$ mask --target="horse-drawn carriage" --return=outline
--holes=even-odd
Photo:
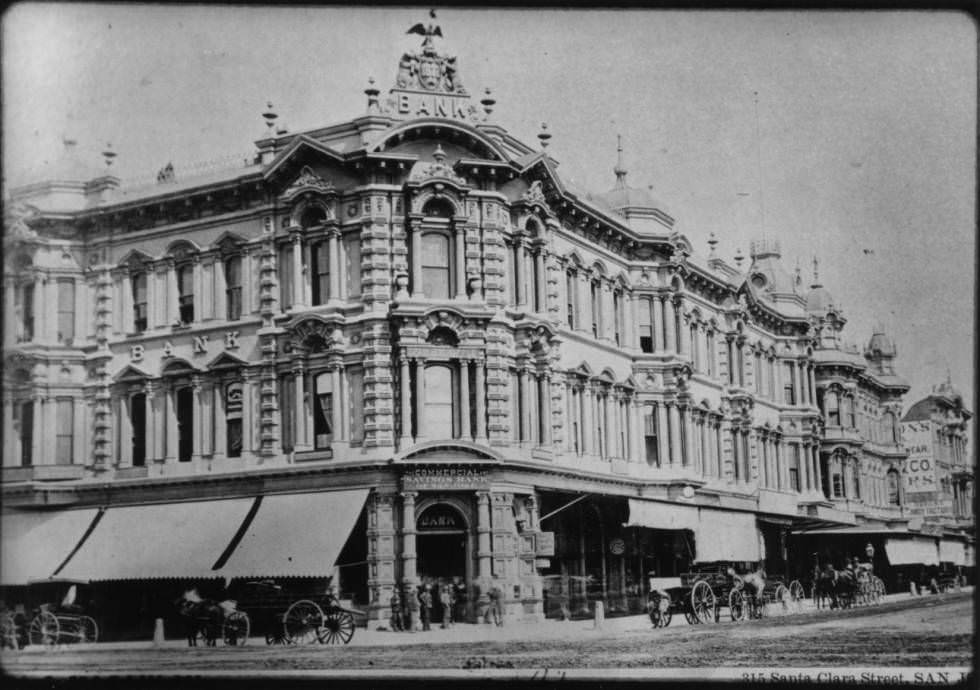
[[[765,617],[774,606],[787,613],[791,607],[798,607],[803,597],[803,586],[795,579],[787,586],[781,577],[766,578],[761,569],[743,577],[737,574],[729,564],[702,565],[697,571],[682,574],[677,585],[660,587],[653,581],[648,597],[648,613],[655,628],[669,625],[675,613],[682,613],[689,624],[717,622],[722,618],[721,609],[727,607],[729,617],[735,622]]]
[[[839,571],[828,563],[823,567],[815,566],[813,578],[813,598],[818,609],[827,605],[831,608],[850,608],[856,605],[875,605],[880,603],[885,594],[885,586],[883,580],[874,574],[869,563],[851,563],[849,567]]]
[[[211,647],[219,636],[227,645],[244,645],[251,633],[263,637],[267,644],[307,644],[315,642],[323,644],[348,644],[353,637],[355,629],[354,615],[359,612],[342,608],[330,589],[325,593],[301,592],[283,587],[270,579],[241,583],[228,592],[229,597],[222,601],[202,599],[194,593],[185,592],[180,611],[189,621],[188,641],[192,646],[202,637]]]
[[[85,599],[78,596],[79,589],[87,587],[88,583],[84,581],[66,580],[46,580],[28,583],[33,586],[41,585],[47,594],[52,587],[59,593],[64,592],[60,599],[39,604],[33,611],[33,617],[27,625],[27,640],[33,645],[46,646],[90,642],[97,642],[99,635],[99,628],[94,618],[86,614],[84,605],[78,602]],[[15,616],[4,623],[5,631],[12,623],[14,639],[19,639],[21,635],[17,628],[17,621]]]

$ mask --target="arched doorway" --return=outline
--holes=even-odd
[[[472,550],[468,524],[462,512],[454,506],[444,502],[436,502],[422,510],[418,516],[416,525],[417,571],[421,586],[430,585],[433,598],[432,622],[442,622],[445,613],[439,599],[441,588],[456,586],[458,600],[462,592],[468,592],[472,577]],[[456,601],[461,610],[468,610],[468,601]]]

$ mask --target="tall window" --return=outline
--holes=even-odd
[[[290,244],[286,243],[279,246],[277,258],[277,266],[279,285],[279,298],[281,310],[285,311],[291,307],[293,302],[293,250]]]
[[[744,379],[745,370],[744,353],[744,344],[736,341],[735,346],[736,352],[738,385],[743,388],[745,384]]]
[[[332,372],[327,371],[316,376],[314,380],[314,438],[315,448],[320,449],[329,448],[334,438],[333,421],[334,396],[332,382]]]
[[[796,403],[795,387],[794,382],[794,371],[793,364],[789,362],[784,362],[783,371],[784,376],[783,380],[784,396],[784,403],[788,405],[795,405]]]
[[[521,380],[516,371],[512,370],[510,374],[511,382],[511,398],[512,402],[511,411],[511,417],[512,441],[519,442],[525,438],[523,427],[524,422],[523,413],[523,391],[521,387]]]
[[[72,399],[56,399],[55,458],[55,465],[70,465],[73,461],[74,406]]]
[[[145,465],[146,455],[146,394],[138,393],[131,396],[129,400],[129,409],[131,426],[132,460],[133,466],[140,467]]]
[[[763,383],[762,379],[763,375],[762,354],[759,352],[754,353],[753,366],[754,389],[757,395],[761,396],[763,393]]]
[[[451,368],[445,364],[433,364],[425,367],[425,414],[429,434],[436,439],[444,439],[455,438],[454,427],[454,422],[457,416],[454,407],[454,379]]]
[[[790,488],[798,492],[801,490],[800,477],[800,467],[801,459],[800,444],[790,444],[791,452],[790,464],[788,470]]]
[[[701,361],[698,335],[699,331],[697,323],[691,323],[689,326],[689,340],[690,346],[693,371],[701,372]]]
[[[361,246],[359,233],[355,232],[354,234],[346,239],[344,244],[345,250],[346,282],[346,293],[349,298],[361,297]]]
[[[364,376],[363,369],[359,366],[348,368],[348,374],[349,394],[346,399],[350,406],[349,415],[350,441],[355,442],[361,442],[364,438],[364,419],[363,388]]]
[[[590,291],[592,319],[592,332],[594,337],[598,338],[599,330],[600,309],[599,302],[600,286],[598,280],[593,280],[590,284]]]
[[[227,257],[224,263],[224,271],[226,287],[226,317],[228,321],[235,321],[241,319],[242,309],[242,258],[238,256]]]
[[[891,443],[899,443],[898,428],[895,422],[895,417],[893,413],[889,411],[887,411],[884,416],[884,421],[887,435],[886,438],[890,439]]]
[[[614,340],[617,346],[621,344],[622,314],[622,292],[616,289],[613,293],[613,307],[614,329]]]
[[[194,302],[193,269],[192,265],[188,264],[184,264],[176,268],[179,300],[179,317],[182,325],[188,325],[194,321]]]
[[[539,291],[538,287],[543,279],[538,270],[539,263],[537,259],[538,253],[543,257],[543,247],[536,247],[536,254],[532,256],[531,267],[532,279],[531,284],[533,288],[531,297],[534,311],[539,312],[543,309],[544,305],[541,304],[539,298]]]
[[[645,440],[646,460],[648,465],[660,467],[660,460],[658,454],[657,427],[657,420],[655,414],[646,414],[644,420]]]
[[[26,467],[33,465],[33,428],[34,406],[33,401],[27,401],[16,406],[15,410],[19,412],[19,436],[21,444],[21,465]]]
[[[738,430],[732,428],[731,433],[732,446],[731,450],[732,464],[734,475],[734,480],[737,481],[740,479],[741,475],[740,459],[739,457],[740,453],[739,434]]]
[[[295,412],[294,408],[295,394],[295,378],[293,374],[285,374],[280,377],[278,402],[280,409],[280,435],[283,453],[288,453],[294,451],[295,441],[294,433],[295,425]]]
[[[887,474],[887,502],[889,505],[900,506],[899,473],[894,470],[890,470]]]
[[[29,341],[33,339],[34,335],[34,283],[28,283],[23,286],[21,292],[21,306],[22,340]]]
[[[726,341],[727,349],[728,381],[729,385],[734,385],[736,380],[735,369],[735,364],[734,349],[736,346],[733,340],[729,339]]]
[[[178,462],[189,462],[192,456],[193,448],[194,421],[193,416],[193,391],[191,387],[186,386],[176,390],[176,411],[178,435]]]
[[[240,457],[243,449],[243,382],[232,382],[225,387],[226,435],[227,457]]]
[[[652,308],[651,300],[645,297],[640,299],[639,320],[639,338],[641,351],[645,353],[653,353]]]
[[[856,462],[852,464],[852,484],[853,490],[852,494],[855,499],[861,499],[860,473],[858,464]]]
[[[57,340],[60,344],[72,341],[75,336],[75,281],[71,279],[58,279],[57,284],[58,301],[57,324]]]
[[[329,291],[330,285],[330,268],[328,242],[324,241],[311,246],[311,261],[314,268],[312,275],[312,295],[313,305],[319,305],[326,304],[330,297]]]
[[[832,484],[831,486],[833,498],[843,498],[844,494],[844,484],[841,463],[839,459],[835,458],[832,461]]]
[[[825,395],[825,400],[827,411],[827,422],[828,426],[840,426],[840,416],[838,396],[836,392],[830,391]]]
[[[848,428],[856,428],[856,422],[853,397],[847,396],[844,401],[845,412]]]
[[[567,323],[570,329],[575,329],[575,311],[574,306],[576,289],[575,272],[569,269],[566,273],[566,283],[565,287],[567,314]]]
[[[422,286],[425,297],[436,299],[448,299],[450,295],[451,268],[450,263],[450,237],[441,233],[431,232],[423,235],[422,242]]]
[[[705,368],[706,374],[711,378],[714,374],[714,365],[715,357],[714,338],[713,334],[710,330],[706,330],[705,335]]]
[[[133,304],[134,329],[136,333],[142,333],[148,328],[148,322],[147,273],[136,273],[131,276],[131,280]]]
[[[771,400],[775,400],[775,385],[776,371],[774,358],[770,356],[771,357],[767,357],[767,382],[768,396]]]
[[[517,267],[521,265],[522,257],[522,252],[519,238],[515,238],[509,253],[510,270],[510,274],[513,278],[512,283],[512,297],[511,304],[515,306],[520,303],[521,293],[521,287],[519,279],[521,273]]]

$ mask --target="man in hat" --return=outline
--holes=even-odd
[[[392,630],[399,632],[403,630],[402,618],[403,618],[401,602],[401,598],[398,592],[397,588],[395,588],[390,599],[390,606],[391,612],[390,625]]]
[[[433,602],[430,585],[426,583],[419,595],[420,612],[420,616],[422,624],[422,630],[427,631],[431,630],[430,624]]]

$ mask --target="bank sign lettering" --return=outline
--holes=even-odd
[[[408,117],[439,117],[455,119],[466,121],[471,120],[475,117],[476,109],[467,97],[443,94],[433,94],[410,91],[392,90],[391,114],[399,118]]]
[[[913,425],[909,424],[903,431],[903,436],[909,450],[909,454],[904,475],[906,493],[921,493],[938,491],[935,462],[931,452],[931,429],[927,424]]]

